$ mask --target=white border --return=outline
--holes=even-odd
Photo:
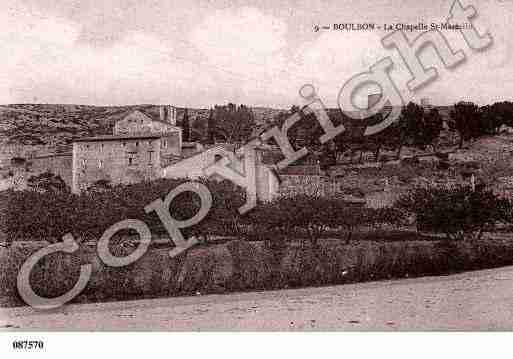
[[[421,359],[446,358],[496,358],[501,356],[510,357],[512,338],[512,333],[349,333],[328,333],[324,332],[310,333],[185,333],[159,332],[138,332],[124,333],[112,332],[98,333],[76,332],[71,333],[5,332],[0,334],[0,358],[46,357],[54,359],[59,358],[147,358],[151,356],[189,359],[194,358],[235,358],[239,359],[290,358],[395,358]],[[24,351],[12,349],[12,340],[44,340],[45,350]]]

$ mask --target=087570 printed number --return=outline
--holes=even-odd
[[[35,349],[40,350],[44,348],[44,344],[43,341],[29,340],[16,340],[12,342],[13,348],[13,349],[20,350],[33,350]]]

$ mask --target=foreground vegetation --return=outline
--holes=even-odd
[[[98,258],[94,247],[84,246],[74,256],[58,253],[45,257],[32,272],[31,279],[35,291],[42,296],[52,297],[62,295],[76,283],[81,263],[91,263],[93,267],[92,278],[83,293],[72,301],[77,303],[203,294],[341,284],[375,280],[446,274],[462,271],[513,265],[513,240],[483,240],[479,242],[414,241],[386,241],[386,235],[378,236],[372,241],[354,241],[347,245],[337,240],[320,240],[318,248],[314,249],[303,241],[294,241],[284,248],[273,247],[269,241],[260,242],[232,241],[221,244],[194,247],[186,253],[174,258],[169,257],[167,248],[151,248],[141,259],[129,266],[119,268],[105,267]],[[0,306],[17,306],[24,305],[16,290],[16,276],[24,260],[41,246],[17,244],[9,248],[0,249]]]
[[[78,276],[80,264],[91,263],[93,267],[92,277],[85,291],[75,301],[103,301],[151,297],[338,284],[371,280],[445,274],[459,271],[513,265],[513,239],[486,239],[485,232],[494,232],[497,224],[510,225],[512,215],[511,202],[496,195],[482,186],[475,188],[468,187],[417,188],[400,199],[393,208],[373,209],[355,205],[341,199],[304,196],[284,197],[270,203],[261,204],[243,217],[236,211],[244,201],[243,194],[229,182],[204,182],[211,190],[214,201],[210,214],[197,225],[184,230],[185,237],[195,236],[202,244],[171,259],[168,254],[169,244],[164,248],[153,245],[141,259],[129,266],[117,268],[105,266],[97,256],[95,243],[110,225],[127,218],[138,218],[148,224],[155,238],[162,237],[165,231],[157,216],[143,212],[144,206],[184,182],[180,180],[162,180],[157,182],[98,189],[78,196],[54,187],[18,192],[8,191],[1,194],[1,203],[7,204],[1,227],[10,240],[9,246],[0,250],[0,303],[5,306],[22,305],[16,289],[16,276],[23,262],[35,251],[51,242],[59,242],[64,234],[71,233],[81,242],[79,251],[71,255],[59,253],[51,254],[40,261],[32,273],[31,281],[36,292],[43,296],[51,297],[63,294],[73,286]],[[176,219],[191,218],[199,206],[199,199],[190,193],[184,193],[174,200],[169,209]],[[128,232],[119,234],[120,242],[113,241],[112,251],[118,256],[126,256],[137,248],[137,239]],[[411,224],[416,224],[420,232],[411,229]]]

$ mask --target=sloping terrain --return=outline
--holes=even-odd
[[[159,117],[159,105],[116,106],[108,107],[102,106],[27,104],[14,104],[6,106],[0,106],[0,143],[23,145],[44,145],[52,147],[69,144],[74,138],[106,134],[110,133],[115,122],[120,119],[128,112],[136,109],[147,113],[155,117]],[[265,108],[254,108],[257,124],[265,124],[272,120],[280,110]],[[210,109],[188,109],[189,118],[193,126],[196,121],[208,119]],[[183,118],[184,108],[178,108],[178,122]]]

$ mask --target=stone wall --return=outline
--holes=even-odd
[[[50,172],[61,177],[70,188],[72,187],[72,157],[71,153],[63,153],[59,154],[51,154],[35,156],[31,156],[27,158],[21,157],[20,163],[5,166],[0,172],[0,179],[2,179],[2,183],[0,185],[0,191],[11,188],[17,190],[23,190],[27,188],[27,181],[30,177],[38,175],[45,172]]]
[[[280,175],[281,183],[279,191],[279,195],[284,196],[294,196],[302,194],[327,197],[331,198],[335,197],[342,198],[349,201],[362,203],[371,208],[381,208],[391,206],[400,196],[406,190],[393,183],[386,185],[381,185],[367,186],[361,178],[352,176],[340,177],[332,179],[328,177],[311,175]],[[377,181],[386,183],[389,179],[383,178]],[[368,191],[364,191],[359,187],[368,187]]]
[[[66,154],[59,154],[35,157],[28,162],[28,167],[30,175],[36,175],[47,171],[52,173],[61,177],[70,188],[72,187],[72,156],[71,152]]]
[[[26,145],[12,144],[0,143],[0,168],[6,168],[10,167],[12,158],[22,158],[29,159],[37,156],[38,153],[42,153],[49,152],[47,146],[39,145]]]
[[[291,165],[279,171],[280,175],[282,174],[285,175],[317,175],[317,176],[321,175],[320,165],[316,164],[314,165]]]
[[[326,177],[318,175],[280,175],[281,182],[279,190],[279,194],[282,196],[293,196],[301,194],[332,197],[333,196],[342,195],[341,186],[340,182],[336,181],[333,181]]]

